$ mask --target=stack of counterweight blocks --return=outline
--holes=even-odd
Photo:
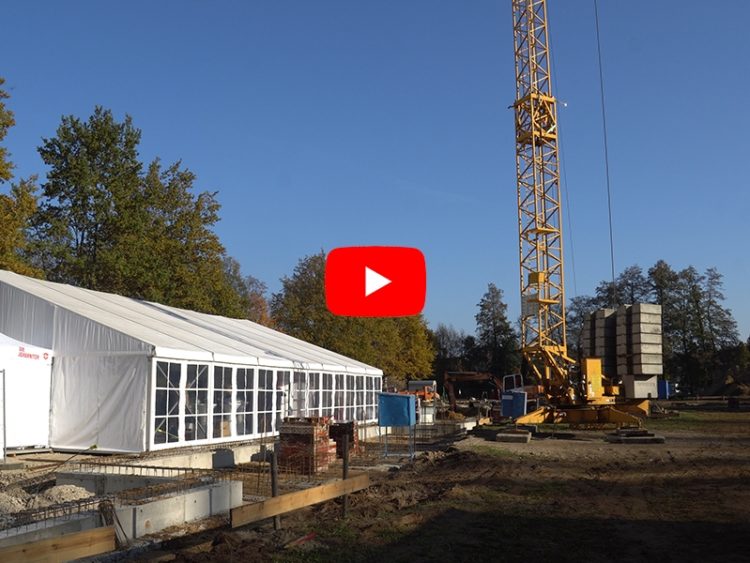
[[[614,380],[621,380],[624,388],[624,393],[627,398],[657,398],[657,376],[663,374],[662,345],[662,314],[660,305],[646,304],[622,305],[617,309],[602,309],[588,316],[585,322],[582,343],[583,357],[601,357],[603,373]]]
[[[615,309],[601,309],[588,316],[585,322],[582,342],[583,350],[583,357],[593,357],[600,358],[602,362],[602,373],[609,377],[616,372],[617,367],[616,350],[616,341],[617,329]]]

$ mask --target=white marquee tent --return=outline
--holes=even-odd
[[[172,447],[247,440],[275,433],[279,421],[286,416],[332,416],[338,420],[377,421],[377,391],[381,390],[382,370],[251,322],[190,311],[31,278],[0,270],[0,334],[53,351],[50,420],[50,446],[59,449],[82,450],[94,447],[101,451],[138,452]]]
[[[0,334],[0,374],[3,394],[0,403],[0,438],[4,441],[3,448],[47,447],[49,443],[49,423],[52,353],[50,349],[38,348]]]

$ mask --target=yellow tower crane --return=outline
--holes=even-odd
[[[521,299],[521,346],[525,369],[540,383],[547,405],[518,419],[516,423],[569,422],[573,424],[624,423],[639,423],[639,419],[613,407],[618,390],[601,374],[601,359],[587,357],[580,366],[567,354],[562,223],[558,154],[558,134],[556,100],[552,93],[550,50],[546,0],[512,0],[516,88],[515,121]]]

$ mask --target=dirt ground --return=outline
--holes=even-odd
[[[750,413],[684,411],[678,419],[650,420],[647,428],[667,438],[665,445],[606,444],[602,431],[575,432],[572,437],[535,439],[529,444],[506,444],[487,440],[495,433],[490,428],[463,439],[446,451],[424,453],[398,470],[371,472],[372,487],[350,497],[349,518],[342,520],[340,502],[330,502],[282,517],[283,530],[275,531],[269,523],[233,530],[227,528],[199,533],[163,544],[162,549],[141,555],[140,561],[513,561],[551,560],[566,561],[750,561]],[[304,537],[294,548],[289,543]]]

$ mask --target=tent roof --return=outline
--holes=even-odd
[[[60,308],[74,313],[151,346],[154,356],[169,358],[294,368],[382,375],[382,370],[247,320],[234,319],[175,308],[156,303],[26,277],[0,269],[0,284],[7,284]]]

